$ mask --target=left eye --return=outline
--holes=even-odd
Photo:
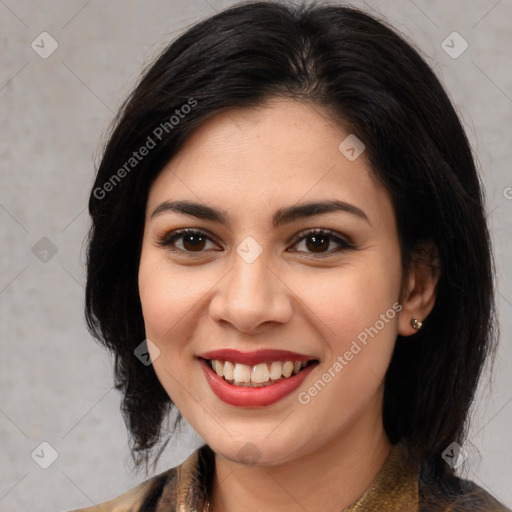
[[[344,249],[353,249],[354,246],[342,238],[329,231],[322,229],[318,229],[312,231],[299,233],[297,242],[294,245],[305,248],[306,251],[297,250],[296,252],[309,252],[313,254],[321,254],[319,255],[329,254]],[[338,249],[332,249],[333,243]]]

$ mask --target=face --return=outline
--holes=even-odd
[[[139,288],[147,336],[156,375],[181,413],[215,452],[235,461],[247,455],[260,464],[276,464],[305,456],[341,439],[352,439],[364,424],[381,422],[383,379],[391,357],[398,330],[401,266],[398,235],[391,201],[385,189],[377,182],[363,153],[356,159],[338,148],[348,135],[319,108],[280,98],[255,109],[238,109],[212,117],[198,129],[156,179],[149,192],[139,273]]]

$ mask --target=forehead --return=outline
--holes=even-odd
[[[389,195],[376,178],[364,153],[354,160],[348,158],[340,146],[351,134],[345,131],[320,107],[292,100],[275,99],[255,108],[234,109],[214,115],[199,127],[188,139],[179,152],[166,166],[154,182],[148,200],[148,209],[153,208],[161,201],[180,199],[198,200],[223,209],[237,206],[246,213],[255,212],[271,215],[270,205],[288,205],[312,200],[335,199],[351,202],[364,209],[368,215],[376,218],[393,216]]]

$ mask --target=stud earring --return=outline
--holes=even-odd
[[[411,318],[411,322],[410,320],[411,325],[415,330],[419,330],[422,326],[422,322],[414,318]]]

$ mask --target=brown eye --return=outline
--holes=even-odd
[[[322,252],[329,248],[330,241],[329,237],[324,235],[309,235],[306,239],[306,247],[312,252]]]
[[[188,251],[199,251],[203,249],[205,245],[206,241],[206,237],[205,237],[200,233],[195,234],[190,234],[182,235],[183,244],[184,248]]]
[[[308,254],[316,254],[320,256],[326,256],[348,249],[355,249],[354,245],[340,236],[328,230],[317,228],[317,229],[299,233],[297,241],[293,244],[297,248],[291,252],[302,252]]]
[[[174,252],[191,253],[197,253],[199,254],[210,249],[219,250],[218,245],[213,242],[210,236],[203,232],[195,229],[185,229],[183,230],[173,231],[162,238],[158,240],[158,244]]]

